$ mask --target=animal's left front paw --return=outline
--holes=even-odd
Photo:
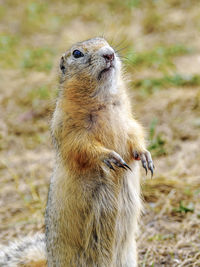
[[[135,160],[141,160],[143,168],[145,169],[147,175],[148,169],[151,171],[151,176],[153,176],[153,172],[155,167],[153,163],[152,156],[151,158],[151,153],[147,150],[146,150],[142,152],[135,151],[133,152],[133,156]]]

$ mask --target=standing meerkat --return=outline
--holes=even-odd
[[[40,236],[40,240],[44,245],[40,247],[44,260],[40,257],[40,265],[32,265],[24,261],[24,265],[4,265],[7,266],[46,266],[45,259],[49,267],[137,267],[136,239],[137,225],[141,207],[140,194],[140,185],[138,160],[141,160],[143,167],[153,173],[153,163],[150,152],[146,151],[143,131],[140,125],[132,116],[130,103],[121,71],[121,63],[119,57],[103,38],[94,38],[74,45],[62,56],[60,64],[61,74],[61,86],[51,126],[51,130],[56,152],[56,165],[51,179],[45,218],[46,231],[44,241]],[[34,262],[37,264],[37,257]]]

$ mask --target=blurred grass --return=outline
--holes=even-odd
[[[105,37],[119,53],[131,78],[130,89],[134,96],[134,111],[147,130],[148,148],[152,153],[156,167],[154,179],[143,181],[142,190],[145,201],[145,213],[140,221],[141,233],[138,239],[140,266],[167,266],[200,266],[199,247],[200,242],[199,231],[200,209],[199,205],[200,189],[199,165],[200,159],[199,148],[200,144],[199,129],[200,107],[199,45],[200,15],[200,2],[196,0],[168,0],[164,1],[124,0],[106,0],[89,2],[88,0],[76,0],[72,2],[63,0],[41,1],[3,0],[0,6],[1,31],[0,36],[0,112],[0,172],[1,178],[0,237],[3,243],[17,236],[32,233],[43,229],[43,216],[49,180],[53,164],[53,155],[49,130],[49,122],[54,105],[58,87],[57,74],[60,55],[74,42],[100,35]]]
[[[188,86],[199,86],[200,84],[200,75],[185,75],[175,74],[170,76],[168,75],[164,75],[163,77],[159,78],[153,78],[143,79],[137,80],[133,82],[133,86],[139,89],[140,89],[143,94],[143,95],[148,96],[154,92],[155,92],[161,89],[169,87],[180,87],[182,88]]]
[[[21,64],[22,68],[27,69],[32,69],[38,71],[44,71],[48,72],[52,69],[53,65],[53,60],[52,62],[51,58],[53,55],[54,54],[52,50],[45,47],[46,48],[40,47],[42,48],[34,49],[36,48],[30,49],[28,49],[24,51],[22,61],[21,59]]]
[[[126,56],[127,59],[129,63],[135,67],[142,67],[140,68],[148,67],[156,69],[165,72],[168,70],[175,69],[175,66],[172,61],[174,57],[179,56],[193,52],[191,48],[185,47],[184,45],[180,44],[174,44],[176,45],[169,46],[169,47],[165,45],[156,47],[152,50],[144,52],[138,53],[137,53],[133,51],[129,51]]]
[[[161,133],[156,133],[156,126],[158,122],[158,121],[155,117],[150,124],[149,135],[149,141],[150,143],[148,147],[148,150],[151,151],[152,155],[154,156],[158,156],[165,155],[166,153],[165,144],[166,142],[164,138]]]

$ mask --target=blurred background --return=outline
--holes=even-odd
[[[54,105],[58,87],[58,68],[60,55],[73,43],[96,36],[104,36],[119,52],[130,80],[129,87],[131,92],[134,112],[146,130],[149,149],[153,156],[156,168],[154,178],[146,177],[142,168],[142,191],[144,202],[144,210],[140,224],[140,233],[138,237],[140,267],[181,266],[200,266],[200,148],[200,8],[200,1],[196,0],[97,0],[82,0],[66,1],[58,0],[44,1],[0,0],[0,184],[0,242],[6,244],[12,239],[44,230],[44,212],[49,182],[52,171],[54,154],[49,131],[49,123]]]

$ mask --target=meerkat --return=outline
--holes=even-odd
[[[38,247],[35,241],[41,261],[30,261],[32,265],[18,258],[16,265],[12,265],[13,259],[8,260],[9,255],[7,250],[7,265],[4,266],[0,256],[0,266],[75,267],[137,267],[137,253],[136,242],[137,226],[141,208],[139,166],[137,161],[141,160],[142,166],[153,174],[154,167],[150,152],[145,148],[145,140],[142,127],[134,118],[132,114],[130,101],[126,90],[126,86],[121,68],[121,61],[114,49],[102,38],[95,38],[74,44],[61,58],[60,65],[61,75],[59,93],[51,125],[51,131],[56,153],[56,162],[54,171],[51,179],[45,217],[45,237],[40,235],[39,239],[42,244]]]

